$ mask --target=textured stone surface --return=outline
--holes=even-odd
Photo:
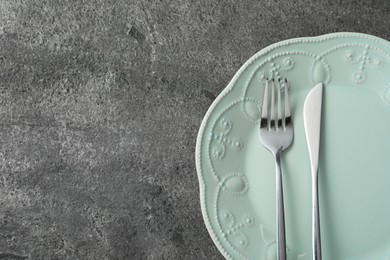
[[[0,0],[0,259],[223,259],[209,237],[201,216],[194,158],[196,135],[203,116],[214,99],[248,58],[267,45],[287,38],[316,35],[338,31],[353,31],[367,33],[390,39],[390,1],[270,1],[220,1],[38,0]]]

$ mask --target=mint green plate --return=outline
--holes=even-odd
[[[290,94],[295,136],[291,148],[284,153],[283,159],[286,227],[288,259],[311,260],[311,179],[308,154],[303,126],[303,104],[308,91],[318,82],[325,82],[321,136],[319,179],[323,260],[390,260],[390,43],[374,36],[354,33],[337,33],[317,37],[292,39],[274,44],[264,49],[248,60],[236,74],[226,88],[218,97],[207,112],[199,131],[196,150],[196,161],[199,180],[202,211],[207,228],[214,242],[223,255],[229,259],[276,259],[275,236],[275,175],[274,162],[270,152],[263,147],[259,138],[259,109],[265,78],[278,77],[287,78],[290,83]]]

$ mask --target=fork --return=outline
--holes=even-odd
[[[276,239],[277,247],[277,260],[286,260],[286,249],[285,226],[284,212],[283,193],[281,158],[282,151],[289,147],[293,139],[293,132],[291,115],[289,103],[288,90],[288,83],[286,79],[282,82],[282,80],[278,78],[276,85],[274,79],[268,80],[267,78],[265,86],[263,100],[260,127],[260,138],[262,143],[273,155],[275,160],[276,174],[276,195],[277,235]],[[284,86],[284,112],[282,116],[281,86],[283,82]],[[269,97],[268,90],[270,84],[271,86],[270,113],[268,109],[268,101]],[[275,84],[277,89],[277,103],[275,108]],[[277,117],[275,120],[275,110],[277,110]]]

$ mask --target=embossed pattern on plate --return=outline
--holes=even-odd
[[[387,259],[390,254],[390,223],[388,219],[390,208],[383,199],[389,197],[390,163],[388,156],[390,120],[390,44],[385,40],[369,35],[354,33],[337,33],[316,37],[293,39],[274,44],[256,54],[243,65],[226,88],[217,98],[208,111],[200,128],[196,150],[196,160],[203,217],[208,230],[217,247],[227,259],[276,259],[275,232],[275,178],[271,156],[260,143],[258,128],[263,83],[266,78],[288,78],[291,87],[290,94],[294,124],[295,139],[290,150],[284,157],[284,177],[287,245],[289,259],[310,259],[310,211],[310,168],[303,127],[302,110],[304,99],[310,88],[320,81],[325,83],[319,174],[320,188],[323,259],[344,260]]]

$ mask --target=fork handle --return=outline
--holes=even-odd
[[[277,230],[277,235],[276,239],[277,245],[277,260],[286,260],[286,249],[285,226],[284,209],[283,190],[282,176],[281,161],[281,151],[275,152],[276,183],[276,200]]]

